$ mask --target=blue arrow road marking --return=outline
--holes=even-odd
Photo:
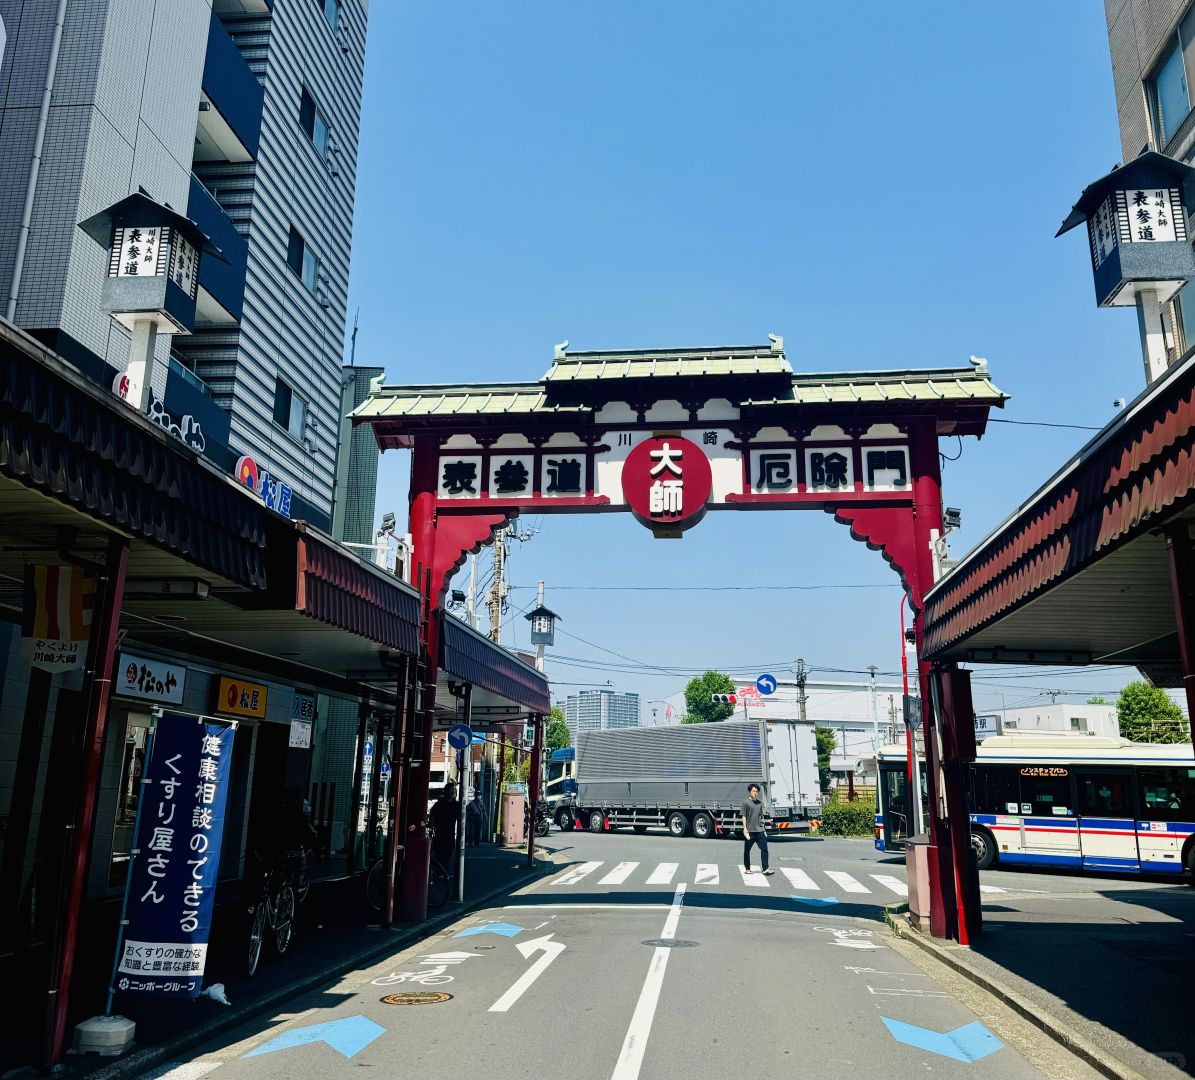
[[[942,1033],[882,1016],[883,1021],[894,1038],[899,1042],[961,1062],[972,1062],[977,1061],[1003,1048],[1003,1044],[978,1021],[957,1028],[950,1032]]]
[[[493,922],[467,928],[457,933],[455,937],[477,936],[491,933],[506,937],[514,937],[525,928],[516,925],[502,922]]]
[[[829,897],[825,898],[809,897],[795,894],[790,897],[792,900],[816,906],[826,906],[835,905],[840,902],[837,898]]]
[[[364,1016],[355,1015],[350,1017],[286,1031],[244,1055],[250,1057],[323,1041],[346,1058],[351,1058],[384,1033],[385,1029]]]

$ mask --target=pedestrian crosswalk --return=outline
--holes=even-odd
[[[771,890],[786,893],[839,893],[851,897],[871,897],[871,902],[887,902],[908,897],[908,885],[904,879],[893,874],[856,871],[806,869],[781,865],[774,868],[776,874],[764,876],[758,869],[750,873],[737,863],[733,871],[728,870],[727,883],[753,890]],[[664,888],[684,882],[696,886],[720,886],[723,880],[722,869],[718,864],[698,863],[692,867],[682,867],[680,863],[625,861],[610,864],[605,861],[587,861],[570,867],[545,883],[547,887],[595,886],[628,889],[650,886]],[[985,895],[1005,893],[1006,889],[986,884],[980,887]]]

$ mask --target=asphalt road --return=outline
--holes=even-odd
[[[497,1078],[548,1076],[582,1080],[724,1080],[728,1076],[886,1078],[917,1074],[975,1078],[1090,1077],[1095,1074],[1017,1017],[891,936],[882,920],[883,904],[902,898],[904,861],[882,856],[864,842],[789,839],[771,844],[774,876],[742,876],[740,843],[675,839],[662,834],[555,834],[545,843],[562,867],[496,907],[470,915],[440,934],[314,994],[301,997],[276,1018],[258,1022],[150,1075],[185,1080],[210,1075],[219,1080],[347,1075],[349,1069],[372,1068],[380,1077]],[[988,874],[984,885],[1008,892],[1024,883],[1022,875]],[[443,999],[425,1003],[389,1004],[384,997],[412,993]]]

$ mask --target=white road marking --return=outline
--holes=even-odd
[[[543,910],[560,909],[573,910],[592,909],[605,910],[609,909],[622,910],[661,910],[668,906],[663,903],[648,903],[640,904],[611,902],[613,903],[573,903],[543,904],[533,903],[504,905],[503,910]]]
[[[550,934],[537,939],[516,944],[517,948],[524,958],[530,958],[536,951],[542,951],[544,955],[537,960],[520,977],[490,1008],[488,1012],[507,1012],[544,971],[567,948],[563,943],[552,940],[554,935]]]
[[[1004,893],[1008,890],[999,887],[988,885],[981,885],[979,887],[981,893],[992,894],[999,894]]]
[[[646,884],[651,885],[666,885],[670,884],[678,869],[679,863],[659,863],[648,878]]]
[[[715,864],[697,864],[694,885],[715,885],[719,884],[719,867]]]
[[[820,887],[805,871],[796,868],[780,867],[781,871],[788,879],[792,887],[796,889],[816,891],[820,891]]]
[[[827,877],[843,888],[845,892],[860,894],[866,894],[870,892],[868,888],[864,886],[849,874],[841,871],[828,871],[825,872]]]
[[[647,976],[632,1017],[619,1057],[612,1074],[612,1080],[638,1080],[671,949],[666,947],[658,947],[654,949]],[[662,937],[673,939],[680,916],[686,886],[682,882],[676,889],[672,906],[666,919]]]
[[[570,885],[576,883],[603,865],[603,861],[592,861],[583,863],[567,871],[552,884],[558,885]]]
[[[947,998],[951,996],[948,992],[929,989],[913,988],[879,988],[868,985],[868,989],[871,994],[877,996],[889,996]]]
[[[873,880],[886,887],[899,896],[904,897],[908,896],[908,887],[906,883],[895,877],[888,875],[883,875],[871,874]]]
[[[218,1068],[223,1063],[219,1061],[200,1061],[186,1063],[175,1066],[167,1065],[146,1074],[146,1080],[197,1080]]]
[[[760,872],[750,873],[743,867],[739,866],[738,868],[744,884],[751,887],[764,888],[768,888],[770,884],[767,877]]]
[[[623,884],[634,870],[640,865],[637,861],[619,862],[611,871],[598,881],[598,885],[616,885]]]

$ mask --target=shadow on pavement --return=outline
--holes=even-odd
[[[1078,1022],[1089,1021],[1189,1071],[1195,1070],[1195,1025],[1190,1021],[1195,1001],[1195,889],[1146,887],[1095,892],[1061,910],[1057,900],[1047,895],[1002,901],[984,908],[985,932],[972,944],[971,957],[982,970],[998,974],[1029,999],[1058,1014],[1058,1003],[1073,1012]],[[1088,1030],[1088,1037],[1115,1053],[1114,1040]]]

